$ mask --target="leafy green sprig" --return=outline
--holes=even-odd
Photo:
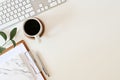
[[[16,46],[16,43],[14,39],[15,36],[17,31],[17,28],[15,28],[11,30],[9,36],[10,34],[10,38],[8,39],[6,38],[8,38],[5,32],[1,31],[0,32],[1,37],[2,36],[5,41],[5,43],[2,43],[4,44],[0,46],[0,53],[1,53],[6,49],[5,45],[9,42],[11,41],[14,47]]]

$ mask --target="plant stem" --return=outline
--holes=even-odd
[[[4,46],[10,41],[12,40],[9,40],[5,42],[2,46]]]

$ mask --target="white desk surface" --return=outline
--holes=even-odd
[[[51,77],[50,80],[120,80],[120,1],[118,0],[67,0],[67,2],[58,7],[52,9],[39,15],[38,17],[44,22],[46,30],[42,38],[40,39],[42,39],[41,43],[37,44],[35,41],[28,38],[24,36],[22,28],[23,24],[23,22],[20,23],[14,26],[18,27],[18,32],[16,36],[16,41],[18,41],[22,39],[26,41],[26,42],[33,52],[38,52],[46,63],[46,64],[48,68],[51,73]]]

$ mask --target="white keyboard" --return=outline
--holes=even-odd
[[[0,4],[0,30],[4,29],[11,26],[16,23],[17,23],[26,19],[37,15],[51,8],[59,5],[67,1],[65,0],[7,0],[1,3]]]

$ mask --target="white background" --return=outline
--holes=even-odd
[[[18,32],[16,36],[16,41],[23,39],[25,40],[32,51],[33,52],[39,53],[39,54],[45,63],[51,75],[50,80],[120,80],[120,1],[118,0],[67,0],[67,2],[66,3],[41,14],[38,17],[44,22],[45,26],[45,32],[39,44],[35,42],[35,41],[24,36],[22,28],[24,21],[19,24],[14,25],[18,27]],[[8,32],[8,29],[4,31]]]

